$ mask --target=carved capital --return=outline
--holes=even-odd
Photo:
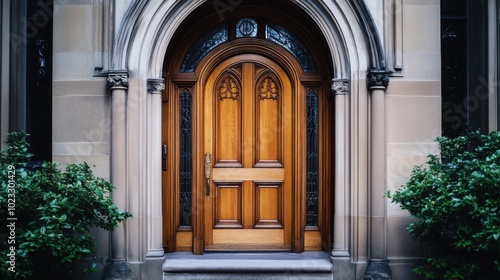
[[[350,80],[342,79],[332,79],[331,84],[331,92],[336,95],[348,95],[350,90],[349,81]]]
[[[389,73],[385,71],[379,71],[381,72],[376,71],[372,71],[367,73],[367,85],[369,89],[371,89],[375,87],[381,87],[385,89],[386,89],[389,83]]]
[[[147,84],[147,92],[150,94],[162,94],[165,88],[165,83],[164,79],[148,79]]]
[[[110,71],[108,74],[108,80],[107,78],[108,85],[110,89],[121,88],[128,88],[129,83],[128,76],[128,71],[124,70],[120,71]]]

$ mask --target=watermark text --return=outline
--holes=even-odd
[[[15,273],[16,263],[16,220],[17,222],[16,213],[16,182],[15,184],[16,170],[13,165],[8,165],[7,168],[8,181],[7,196],[7,211],[8,215],[6,223],[8,230],[8,238],[7,242],[9,245],[7,256],[8,270],[11,272]]]

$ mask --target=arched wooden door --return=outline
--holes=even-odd
[[[205,171],[206,197],[204,201],[205,215],[205,250],[291,250],[292,190],[293,183],[292,169],[293,165],[292,142],[293,118],[292,105],[294,93],[290,79],[282,68],[269,59],[256,55],[238,55],[224,61],[215,68],[208,78],[203,95],[203,137],[205,156]]]
[[[200,254],[208,250],[269,251],[284,250],[298,253],[307,250],[331,250],[332,232],[333,132],[333,105],[328,95],[330,84],[329,56],[323,53],[324,46],[316,41],[322,35],[287,14],[276,14],[277,8],[259,9],[249,5],[248,11],[222,23],[212,22],[183,26],[175,37],[165,60],[165,75],[166,87],[162,105],[164,158],[162,175],[163,239],[165,252],[188,251]],[[197,16],[214,14],[210,5]],[[299,36],[290,31],[292,27]]]

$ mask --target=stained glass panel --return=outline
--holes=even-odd
[[[317,72],[317,66],[315,61],[311,53],[304,43],[297,37],[289,31],[283,27],[279,25],[272,23],[268,23],[266,26],[266,39],[280,45],[292,53],[302,66],[304,72]]]
[[[219,45],[227,41],[228,41],[228,29],[227,25],[222,25],[210,30],[204,35],[199,38],[190,48],[183,60],[181,68],[181,72],[193,72],[198,64],[205,55],[210,51]]]
[[[180,226],[191,226],[191,209],[192,181],[192,172],[191,133],[191,106],[192,102],[191,93],[188,89],[184,89],[180,97]]]
[[[248,37],[256,37],[258,28],[257,23],[256,21],[250,18],[243,18],[238,21],[236,25],[236,36],[237,38]]]
[[[308,89],[306,100],[306,169],[306,226],[318,226],[318,205],[319,175],[319,151],[318,146],[319,146],[318,123],[318,100],[316,92],[314,89]]]

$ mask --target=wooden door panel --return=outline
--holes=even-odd
[[[255,188],[255,228],[283,228],[283,196],[282,181],[278,181],[276,182],[254,182]]]
[[[213,229],[213,238],[214,244],[223,245],[221,246],[208,246],[208,248],[233,248],[256,249],[258,245],[273,245],[275,246],[270,248],[287,248],[287,246],[282,246],[285,242],[283,231],[283,229],[261,229],[257,230],[251,229]],[[267,249],[267,246],[259,246],[263,249]],[[226,246],[228,245],[234,245],[232,246]]]
[[[256,124],[255,138],[256,156],[256,162],[255,167],[283,167],[282,156],[282,151],[283,143],[282,138],[283,124],[282,109],[282,98],[280,98],[281,90],[281,86],[278,79],[269,74],[267,74],[257,82],[256,96],[256,110],[255,114]]]
[[[247,181],[270,180],[274,181],[279,180],[284,180],[285,176],[285,168],[214,168],[212,178],[215,181],[229,181],[242,180]]]
[[[222,183],[214,182],[215,191],[213,200],[215,212],[214,215],[214,228],[243,228],[242,217],[242,181],[238,182],[229,182],[231,181]]]
[[[215,127],[216,134],[215,167],[242,167],[242,112],[240,94],[241,88],[239,80],[233,75],[225,74],[217,83],[217,97],[215,115],[216,122]]]

